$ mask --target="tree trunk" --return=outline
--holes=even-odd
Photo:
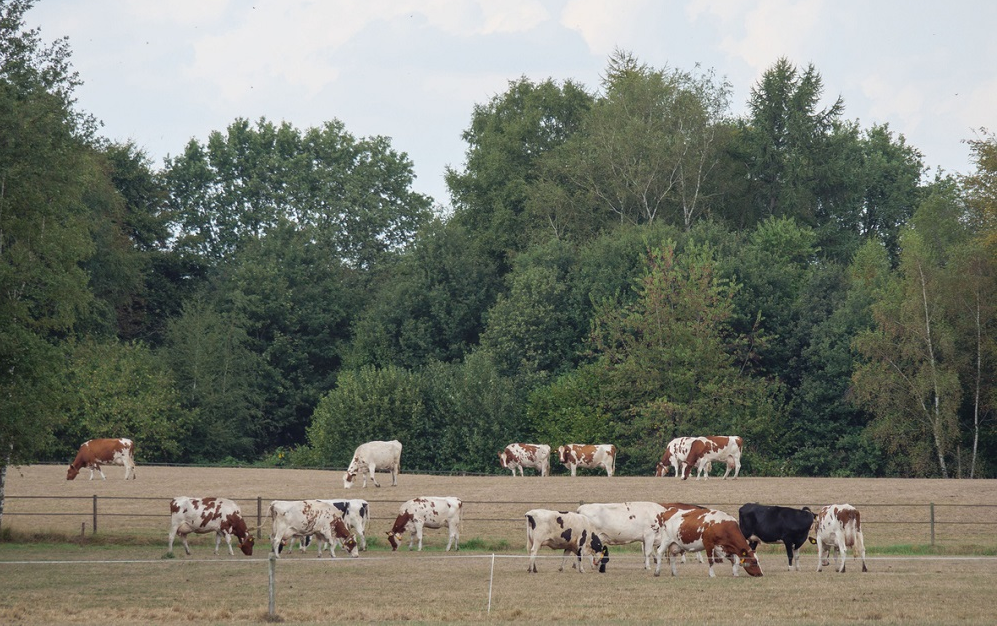
[[[0,531],[2,531],[3,514],[5,505],[5,491],[7,471],[11,461],[13,445],[11,444],[10,448],[7,453],[0,466]]]

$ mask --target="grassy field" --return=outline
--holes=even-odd
[[[17,538],[65,536],[72,541],[0,542],[0,624],[65,624],[91,620],[99,610],[101,624],[240,624],[266,621],[268,597],[267,524],[254,557],[213,556],[213,537],[191,537],[192,557],[165,558],[169,499],[176,495],[217,495],[237,499],[254,526],[257,501],[319,497],[362,497],[371,502],[373,548],[357,559],[315,559],[314,552],[281,558],[276,569],[277,613],[285,623],[376,622],[553,622],[594,624],[632,622],[830,624],[862,622],[920,624],[992,623],[997,604],[992,590],[997,582],[997,531],[991,522],[997,498],[996,481],[741,478],[736,481],[680,481],[648,477],[556,476],[548,478],[400,476],[398,487],[343,490],[340,471],[138,467],[138,480],[124,482],[122,467],[109,468],[107,481],[66,481],[63,467],[31,466],[8,473],[6,529]],[[580,502],[607,502],[629,500],[684,501],[714,506],[734,514],[745,501],[813,507],[846,501],[861,509],[871,572],[817,573],[814,550],[805,547],[801,572],[787,572],[781,545],[759,549],[764,578],[732,577],[728,566],[717,568],[718,578],[708,580],[705,566],[692,562],[679,568],[679,576],[655,578],[643,569],[638,547],[614,550],[607,574],[558,572],[559,556],[547,550],[538,575],[526,575],[524,512],[533,507],[573,508]],[[401,502],[417,495],[454,495],[465,501],[460,554],[445,554],[446,531],[427,531],[423,553],[389,551],[383,538]],[[930,503],[935,503],[936,547],[930,548]],[[93,496],[98,495],[98,534],[91,535]],[[85,522],[86,538],[77,538]]]

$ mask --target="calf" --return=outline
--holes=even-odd
[[[316,534],[321,541],[333,546],[337,540],[341,540],[345,549],[355,558],[359,556],[356,542],[349,532],[338,509],[332,504],[319,500],[304,500],[302,501],[271,501],[268,511],[272,522],[271,541],[274,555],[279,557],[282,546],[294,537],[307,537]],[[318,558],[322,557],[323,543],[319,543]],[[330,547],[330,554],[334,555]]]
[[[706,552],[709,565],[709,577],[716,577],[712,566],[726,558],[733,564],[733,575],[738,577],[738,564],[742,565],[750,576],[763,576],[754,552],[746,541],[733,517],[721,511],[696,507],[666,507],[665,512],[659,514],[657,521],[658,542],[655,575],[659,577],[662,557],[667,551],[673,576],[677,575],[675,557],[681,552]]]
[[[101,464],[112,465],[123,465],[125,469],[125,479],[135,479],[134,444],[130,439],[120,438],[122,439],[94,439],[86,441],[81,445],[75,458],[68,468],[67,480],[74,480],[84,466],[90,470],[90,481],[94,476],[94,470],[98,471],[102,479],[107,480],[101,468]]]
[[[411,529],[409,550],[412,550],[415,539],[418,538],[418,551],[422,551],[423,539],[423,528],[437,529],[447,526],[449,535],[446,551],[450,551],[451,545],[459,552],[459,529],[462,511],[462,501],[454,497],[418,497],[403,503],[392,528],[388,533],[388,539],[393,551],[396,550],[406,530]]]
[[[568,554],[576,554],[578,571],[583,572],[582,558],[584,554],[593,557],[593,567],[597,558],[604,568],[609,555],[603,552],[603,544],[589,518],[578,513],[556,511],[541,509],[526,511],[527,531],[527,549],[530,556],[527,572],[537,573],[536,557],[541,547],[546,546],[556,550],[565,550],[559,571],[563,571]]]
[[[344,488],[351,489],[358,474],[362,475],[363,481],[362,488],[366,487],[368,476],[376,488],[380,486],[374,475],[378,467],[390,471],[392,478],[392,486],[397,486],[397,476],[400,469],[400,458],[402,450],[402,444],[396,440],[390,441],[374,441],[365,443],[358,446],[343,478]]]
[[[514,443],[507,446],[503,451],[498,454],[501,466],[505,469],[510,469],[515,478],[517,468],[522,476],[524,468],[532,468],[537,470],[541,476],[548,476],[550,470],[549,459],[551,450],[549,445],[541,444]]]
[[[616,446],[612,444],[598,444],[594,445],[574,444],[566,444],[558,448],[558,455],[560,462],[570,470],[571,476],[575,477],[577,468],[597,469],[601,467],[605,469],[609,478],[614,475],[617,450]]]
[[[202,534],[212,532],[216,533],[216,542],[214,554],[218,556],[221,539],[225,538],[230,555],[234,555],[231,540],[233,534],[239,539],[239,547],[245,555],[252,556],[254,540],[248,529],[237,504],[229,499],[212,497],[204,498],[176,497],[171,500],[171,526],[168,537],[168,551],[172,554],[174,539],[178,533],[181,538],[187,555],[191,555],[187,537],[189,533]]]
[[[817,515],[813,525],[814,536],[810,538],[810,542],[816,544],[818,549],[818,557],[817,572],[822,571],[822,567],[829,564],[828,558],[831,548],[837,548],[840,561],[837,572],[845,572],[846,549],[852,547],[856,557],[860,555],[862,562],[862,572],[866,572],[864,538],[861,528],[859,511],[854,507],[848,504],[836,504],[823,507]]]
[[[575,511],[590,519],[599,538],[604,545],[623,545],[635,542],[642,542],[642,552],[644,556],[644,568],[649,569],[656,534],[655,525],[657,516],[666,509],[661,505],[653,502],[624,502],[626,503],[592,504],[582,504]]]
[[[748,503],[739,508],[739,527],[752,549],[757,549],[758,542],[771,543],[782,542],[785,546],[790,570],[799,571],[799,549],[807,542],[815,516],[809,508],[795,509],[787,507],[762,505],[755,503]]]

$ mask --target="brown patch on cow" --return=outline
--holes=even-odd
[[[835,512],[836,516],[843,528],[853,519],[855,520],[855,526],[857,531],[860,531],[860,513],[855,509],[838,508]]]
[[[171,501],[170,510],[173,514],[177,513],[181,510],[177,503],[175,499]]]
[[[580,450],[580,454],[578,458],[585,464],[589,465],[593,464],[594,459],[594,455],[596,451],[595,446],[583,446]]]
[[[685,516],[679,528],[679,539],[686,544],[691,544],[697,541],[703,535],[703,524],[706,511],[693,510]]]
[[[391,530],[391,534],[403,534],[410,521],[414,518],[411,512],[407,511],[398,515]]]

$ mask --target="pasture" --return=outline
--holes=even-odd
[[[678,481],[673,478],[584,476],[537,478],[433,476],[401,474],[398,487],[342,489],[342,471],[139,467],[136,481],[123,481],[123,467],[107,468],[108,481],[66,480],[64,466],[33,466],[9,471],[4,527],[20,538],[49,533],[73,539],[85,522],[88,534],[80,541],[0,544],[0,624],[64,624],[86,621],[98,613],[102,624],[239,624],[264,622],[267,616],[269,524],[265,524],[254,557],[213,555],[214,536],[191,536],[192,557],[177,544],[175,558],[165,558],[169,499],[176,495],[216,495],[237,499],[252,527],[258,501],[320,497],[361,497],[371,502],[372,520],[368,534],[377,544],[359,558],[315,559],[315,552],[282,556],[276,568],[277,614],[288,624],[379,622],[552,622],[593,624],[635,622],[818,624],[859,623],[992,623],[997,604],[992,591],[997,581],[997,533],[992,522],[997,501],[996,481],[742,478],[736,480]],[[734,514],[745,501],[808,507],[847,502],[861,509],[870,571],[865,575],[850,561],[846,573],[816,572],[815,549],[804,547],[800,572],[787,572],[782,546],[759,547],[764,578],[731,577],[729,565],[716,566],[717,579],[707,579],[706,566],[690,561],[672,579],[666,565],[660,579],[643,570],[638,544],[612,550],[608,573],[557,572],[561,555],[545,548],[537,575],[526,575],[524,512],[533,507],[572,509],[579,503],[629,500],[682,501],[712,506]],[[384,536],[402,501],[420,495],[454,495],[465,501],[460,554],[444,553],[446,532],[426,530],[424,552],[389,551]],[[92,495],[98,495],[101,511],[97,538],[90,535]],[[935,503],[935,548],[930,547],[930,504]]]

